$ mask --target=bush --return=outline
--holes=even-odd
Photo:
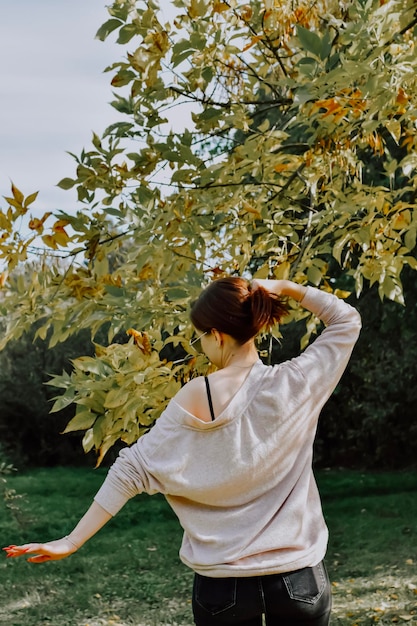
[[[77,434],[70,436],[60,434],[73,415],[73,409],[69,408],[58,413],[50,414],[52,396],[56,395],[57,390],[45,385],[52,374],[60,373],[64,369],[71,371],[70,359],[81,353],[87,354],[92,352],[92,346],[87,333],[82,333],[51,349],[47,348],[47,343],[38,339],[34,341],[35,329],[24,335],[18,340],[11,342],[0,354],[0,438],[5,452],[14,464],[19,466],[82,465],[92,461],[85,458],[81,445],[81,436]]]
[[[316,457],[319,465],[365,468],[397,469],[415,466],[417,457],[417,424],[415,418],[415,409],[417,402],[417,389],[415,385],[417,354],[417,290],[410,272],[404,272],[404,289],[406,297],[406,307],[387,301],[381,302],[375,288],[370,290],[356,304],[362,315],[363,328],[351,360],[339,386],[324,408],[319,425]]]

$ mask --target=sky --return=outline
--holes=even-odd
[[[74,177],[76,164],[67,151],[80,155],[81,149],[91,147],[92,131],[101,135],[105,128],[119,119],[117,111],[108,104],[113,98],[110,82],[113,72],[104,73],[104,69],[112,63],[122,59],[127,49],[115,43],[115,36],[102,42],[95,38],[96,31],[109,17],[104,0],[12,0],[2,3],[0,23],[0,209],[8,208],[3,196],[11,196],[11,180],[26,196],[33,192],[40,191],[31,212],[35,217],[57,208],[71,212],[77,208],[75,190],[63,191],[56,186],[63,177]]]

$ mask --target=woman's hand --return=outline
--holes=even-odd
[[[292,298],[299,302],[302,300],[306,292],[306,287],[288,280],[253,279],[252,284],[253,289],[260,287],[278,296],[287,296]]]
[[[60,539],[43,544],[39,543],[30,543],[19,546],[13,545],[3,548],[7,554],[7,558],[11,558],[33,554],[27,562],[40,563],[47,561],[64,559],[75,552],[90,538],[111,519],[112,515],[97,503],[94,500],[90,507],[74,529],[69,535]]]
[[[66,537],[43,544],[39,543],[31,543],[18,546],[13,545],[3,548],[7,554],[7,558],[12,558],[34,554],[26,561],[33,563],[40,563],[52,560],[59,560],[67,557],[77,551],[77,546]]]
[[[289,281],[285,280],[265,279],[253,279],[251,284],[253,289],[255,290],[260,287],[261,287],[267,291],[279,296],[280,295],[284,295],[283,290]]]

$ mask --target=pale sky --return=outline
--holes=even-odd
[[[1,2],[0,41],[0,209],[8,208],[3,196],[11,196],[10,180],[26,195],[39,190],[39,195],[31,213],[36,216],[57,208],[72,212],[75,207],[76,195],[74,191],[63,191],[56,186],[61,178],[74,176],[76,163],[66,152],[80,153],[83,148],[90,148],[93,130],[100,136],[105,128],[119,119],[118,114],[109,104],[113,97],[110,82],[113,73],[102,73],[106,66],[123,58],[127,47],[115,44],[112,36],[104,42],[95,39],[96,30],[109,18],[105,0],[12,0]]]

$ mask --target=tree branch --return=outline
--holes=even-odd
[[[182,90],[174,85],[172,85],[168,88],[182,96],[205,105],[216,106],[221,108],[230,109],[233,104],[243,105],[247,106],[252,105],[258,105],[263,104],[277,106],[285,106],[293,103],[293,98],[282,98],[279,100],[274,99],[262,100],[241,100],[234,102],[229,100],[228,102],[220,102],[211,100],[211,98],[207,98],[203,96],[200,97],[194,93]]]

